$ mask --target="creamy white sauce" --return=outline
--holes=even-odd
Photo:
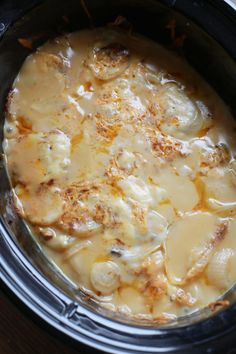
[[[4,148],[18,212],[25,220],[49,256],[73,282],[98,298],[103,306],[126,315],[164,321],[196,310],[214,301],[236,281],[236,239],[235,235],[236,211],[236,164],[235,160],[236,138],[235,124],[228,110],[219,98],[181,58],[145,38],[107,29],[76,32],[46,43],[26,59],[14,83],[9,99],[4,131]]]

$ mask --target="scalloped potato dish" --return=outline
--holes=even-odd
[[[236,281],[236,125],[228,109],[218,96],[180,56],[143,37],[108,28],[71,33],[49,41],[26,58],[9,94],[4,129],[4,151],[16,209],[48,256],[73,283],[105,308],[132,318],[163,322],[197,311],[220,298]]]

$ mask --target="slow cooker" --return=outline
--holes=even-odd
[[[115,318],[109,311],[101,308],[65,278],[55,266],[47,258],[14,211],[9,183],[4,164],[3,157],[0,161],[0,277],[7,289],[17,297],[33,316],[38,316],[44,324],[75,344],[80,342],[109,353],[216,353],[236,353],[236,286],[229,290],[222,299],[230,301],[230,306],[213,313],[207,308],[168,324],[155,326],[130,322],[120,316]],[[167,24],[175,20],[177,34],[185,37],[184,43],[178,50],[203,77],[210,83],[229,106],[236,117],[236,6],[233,1],[213,0],[76,0],[21,0],[5,0],[0,2],[0,126],[0,140],[3,136],[4,108],[7,94],[26,56],[35,48],[47,40],[60,34],[92,26],[100,26],[112,21],[119,15],[123,16],[131,23],[136,31],[149,37],[167,47],[173,46]],[[21,45],[18,38],[28,38],[32,44],[32,49]]]

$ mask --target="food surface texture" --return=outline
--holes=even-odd
[[[70,280],[105,308],[132,318],[163,322],[191,313],[215,301],[231,287],[236,280],[236,125],[228,109],[218,96],[182,58],[144,37],[108,28],[71,33],[49,41],[26,58],[9,94],[4,129],[4,149],[7,167],[12,186],[16,209],[48,256]]]

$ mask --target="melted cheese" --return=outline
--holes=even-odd
[[[201,308],[215,300],[235,282],[236,247],[235,238],[236,206],[235,151],[235,124],[227,109],[219,98],[183,60],[147,39],[108,29],[76,32],[47,43],[26,59],[15,81],[9,97],[4,130],[4,148],[18,213],[22,216],[47,253],[73,282],[86,291],[108,309],[142,320],[166,321]]]

